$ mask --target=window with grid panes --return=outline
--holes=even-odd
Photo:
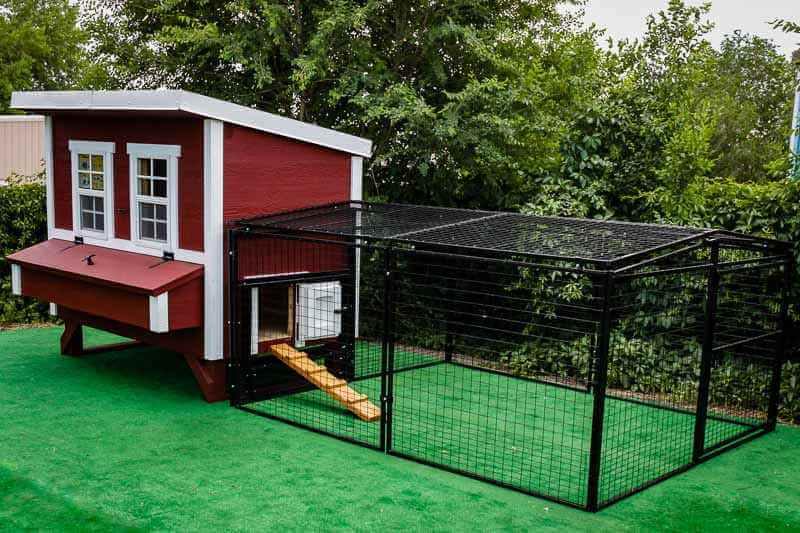
[[[168,241],[169,212],[168,159],[164,158],[153,158],[137,157],[136,164],[137,173],[136,178],[136,206],[138,218],[138,234],[140,239],[164,243]]]
[[[104,158],[103,154],[78,153],[78,192],[80,208],[79,217],[81,229],[101,232],[105,231],[105,187]]]

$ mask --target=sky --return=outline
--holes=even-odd
[[[787,19],[800,22],[800,0],[714,0],[712,4],[710,19],[717,26],[707,38],[717,46],[724,36],[737,29],[764,37],[773,39],[781,51],[788,56],[794,50],[800,48],[800,36],[785,34],[771,28],[768,22],[777,18]],[[607,35],[616,39],[641,37],[646,27],[645,19],[647,15],[667,8],[668,0],[589,0],[586,9],[586,21],[607,29]],[[686,4],[697,5],[704,2],[697,0],[687,0]]]

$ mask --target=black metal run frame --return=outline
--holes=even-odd
[[[230,342],[229,384],[232,403],[242,409],[396,455],[583,509],[598,510],[776,428],[793,255],[788,243],[725,231],[402,205],[346,202],[243,221],[229,232]],[[349,413],[341,403],[292,372],[252,337],[253,291],[303,284],[334,295],[295,306],[294,328],[301,323],[336,329],[303,346],[309,356],[381,409],[380,421],[366,422]],[[339,321],[334,327],[319,321],[334,300]],[[274,254],[269,269],[252,255],[258,248]],[[274,306],[286,305],[281,295]]]

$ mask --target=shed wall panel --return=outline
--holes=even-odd
[[[114,193],[116,238],[127,239],[131,238],[130,217],[129,157],[126,151],[126,143],[159,144],[173,144],[182,146],[182,156],[179,161],[178,203],[179,215],[179,248],[198,251],[203,251],[203,120],[198,118],[188,118],[141,116],[98,116],[87,114],[55,115],[53,119],[54,190],[55,227],[65,229],[72,229],[72,203],[70,153],[68,147],[69,140],[103,141],[116,143],[114,159]]]
[[[43,144],[42,146],[44,121],[43,117],[9,116],[11,117],[0,117],[0,184],[4,183],[5,179],[12,174],[27,176],[35,175],[43,170]]]

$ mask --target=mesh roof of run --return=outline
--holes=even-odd
[[[243,221],[244,226],[327,235],[387,240],[473,250],[490,251],[538,257],[589,262],[609,262],[625,258],[630,258],[711,233],[709,230],[676,226],[527,215],[526,214],[395,204],[380,204],[361,202],[348,202],[311,208]]]

